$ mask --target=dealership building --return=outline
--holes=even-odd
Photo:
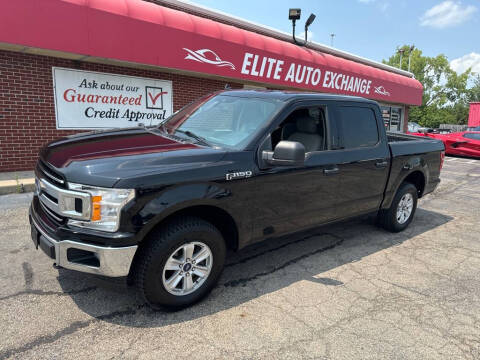
[[[387,130],[404,132],[407,128],[409,106],[422,104],[422,86],[411,73],[316,43],[300,46],[294,43],[291,35],[226,14],[178,0],[16,0],[0,2],[0,172],[33,169],[39,149],[46,143],[60,137],[90,130],[158,123],[183,106],[203,95],[227,88],[289,89],[361,96],[379,101]]]

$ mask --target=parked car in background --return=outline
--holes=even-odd
[[[416,133],[412,133],[412,135],[422,136],[442,140],[445,146],[445,152],[447,155],[468,156],[466,157],[480,158],[480,131],[463,131],[465,132],[460,132],[444,134],[421,132]]]
[[[411,134],[422,133],[448,133],[452,131],[448,129],[443,129],[424,127],[420,126],[418,123],[414,122],[409,122],[408,125],[408,129],[407,133]]]
[[[408,122],[408,132],[411,133],[417,133],[422,128],[418,123],[414,122]]]

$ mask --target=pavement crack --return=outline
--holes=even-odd
[[[428,298],[432,297],[428,295],[417,290],[404,286],[387,281],[382,279],[377,279],[380,281],[386,283],[395,287],[400,288],[407,291],[421,295]]]
[[[286,247],[303,242],[310,239],[314,237],[323,236],[331,236],[337,239],[341,239],[337,235],[329,233],[314,233],[316,234],[309,235],[291,242],[286,243],[274,248],[269,249],[244,258],[239,260],[235,262],[229,263],[225,265],[225,268],[234,266],[245,263],[249,261],[262,256],[266,254],[274,252]]]
[[[230,287],[243,286],[247,283],[253,280],[269,275],[285,268],[300,261],[309,257],[333,248],[344,242],[343,238],[335,236],[336,241],[335,242],[321,248],[305,254],[301,255],[286,262],[268,271],[260,272],[256,274],[249,277],[232,280],[228,281],[223,284],[226,287]]]
[[[33,276],[34,278],[33,270],[31,266],[28,262],[23,262],[22,265],[24,276],[25,283],[25,287],[28,291],[29,290],[32,288],[33,282]]]
[[[98,288],[95,286],[91,286],[93,287],[88,287],[76,290],[66,291],[67,292],[59,291],[48,291],[31,289],[27,288],[26,290],[20,291],[16,293],[2,297],[0,297],[0,301],[6,300],[12,298],[24,295],[47,295],[68,296],[75,295],[92,291],[96,290]]]
[[[135,307],[130,307],[123,310],[119,310],[102,315],[97,316],[85,321],[75,321],[68,326],[50,335],[41,336],[19,347],[5,350],[0,352],[0,360],[6,359],[30,350],[36,347],[52,343],[65,336],[70,335],[82,329],[87,327],[93,323],[100,321],[110,320],[117,317],[130,315],[134,315],[137,311],[146,306],[146,304],[142,304]]]

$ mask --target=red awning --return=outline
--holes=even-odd
[[[30,47],[149,65],[197,73],[210,74],[232,79],[248,80],[264,84],[278,85],[331,93],[355,95],[388,102],[420,105],[422,100],[422,85],[415,79],[349,60],[302,47],[283,41],[143,1],[136,0],[16,0],[0,2],[0,43],[14,44]]]

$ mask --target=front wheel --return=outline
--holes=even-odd
[[[399,188],[392,202],[391,207],[387,210],[381,210],[378,216],[378,223],[387,230],[393,232],[398,232],[402,231],[408,227],[414,216],[417,206],[418,196],[417,189],[413,184],[405,182]]]
[[[153,308],[165,308],[176,309],[188,306],[198,301],[208,294],[217,282],[223,269],[226,250],[225,243],[219,231],[211,224],[199,218],[191,217],[186,217],[175,220],[156,230],[151,234],[142,248],[137,261],[136,268],[135,280],[138,291],[142,298]]]

